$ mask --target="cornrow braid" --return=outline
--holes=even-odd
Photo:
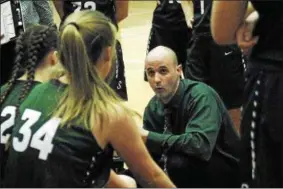
[[[32,43],[29,50],[28,55],[28,64],[26,68],[27,74],[27,79],[22,89],[21,90],[17,105],[16,106],[18,111],[18,108],[26,96],[29,92],[32,87],[32,83],[34,80],[36,67],[37,67],[39,60],[40,57],[38,56],[42,48],[43,50],[45,46],[44,42],[50,31],[51,33],[53,29],[54,31],[54,27],[48,27],[48,28],[40,32],[39,34],[32,37]]]
[[[17,53],[17,58],[16,56],[15,62],[13,68],[11,79],[9,80],[7,84],[7,88],[3,93],[0,98],[0,104],[2,104],[5,100],[7,96],[11,90],[16,80],[18,75],[21,68],[21,63],[24,56],[24,47],[23,42],[24,34],[21,34],[18,38],[16,42],[16,47],[15,49]]]

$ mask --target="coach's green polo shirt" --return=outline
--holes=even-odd
[[[155,96],[149,102],[145,110],[143,123],[146,130],[150,131],[146,142],[149,152],[155,157],[159,157],[165,151],[172,153],[180,153],[206,161],[209,161],[214,150],[221,152],[225,156],[237,161],[238,155],[239,137],[234,127],[228,112],[218,94],[211,88],[205,84],[189,80],[181,80],[176,93],[169,103],[165,105]],[[171,116],[172,126],[165,134],[164,132],[164,108],[165,106],[173,112]]]

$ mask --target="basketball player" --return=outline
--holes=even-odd
[[[212,20],[212,33],[216,42],[222,45],[236,42],[236,36],[238,36],[238,44],[242,47],[244,43],[249,46],[254,45],[250,55],[247,70],[247,81],[245,89],[243,116],[241,124],[241,131],[243,148],[241,160],[242,175],[242,187],[269,188],[283,188],[283,137],[282,117],[283,107],[283,48],[282,38],[283,28],[283,0],[277,1],[250,1],[253,5],[259,16],[250,19],[251,14],[246,20],[245,12],[247,8],[247,1],[217,1],[213,2]]]
[[[237,128],[239,127],[240,115],[240,108],[243,101],[244,79],[244,70],[242,60],[242,54],[237,45],[232,45],[220,46],[215,43],[212,38],[210,28],[210,23],[212,0],[193,0],[194,17],[193,22],[193,34],[188,54],[186,67],[184,76],[189,79],[203,82],[209,85],[215,89],[222,99],[228,110],[230,110],[230,114]]]
[[[32,89],[41,82],[47,81],[51,76],[53,68],[56,64],[57,61],[54,53],[57,47],[58,37],[58,33],[55,28],[41,25],[33,25],[17,38],[15,52],[17,55],[12,76],[7,84],[1,87],[1,95],[0,99],[1,107],[1,150],[0,154],[1,158],[1,181],[4,172],[4,168],[7,156],[7,153],[4,146],[6,145],[13,128],[13,123],[16,115],[17,109],[21,103]],[[2,62],[5,64],[10,64],[12,63]]]
[[[87,9],[93,10],[97,10],[103,13],[110,18],[118,29],[118,23],[127,17],[128,13],[128,1],[126,0],[121,1],[111,0],[69,0],[63,1],[53,0],[55,6],[63,22],[68,15],[75,12]],[[125,69],[122,50],[121,45],[117,40],[116,47],[117,58],[115,67],[113,67],[113,79],[111,79],[110,85],[123,100],[128,100],[125,76]]]
[[[93,10],[97,10],[105,14],[109,18],[110,18],[113,24],[118,28],[118,23],[124,19],[128,16],[128,0],[123,1],[109,0],[69,0],[63,1],[53,0],[54,4],[59,14],[62,19],[61,24],[67,16],[74,12],[88,9]],[[107,80],[110,84],[111,88],[124,100],[128,100],[127,90],[125,76],[125,69],[122,50],[121,45],[119,41],[117,41],[116,46],[116,51],[117,55],[115,63],[109,76]],[[122,171],[124,162],[118,157],[114,159],[113,168],[118,171]]]
[[[20,113],[14,127],[11,137],[11,145],[5,173],[4,186],[9,187],[105,187],[111,180],[110,167],[114,148],[126,162],[129,167],[136,175],[141,185],[145,187],[174,187],[173,184],[151,158],[139,134],[138,129],[132,116],[136,114],[126,107],[124,103],[104,81],[111,69],[112,60],[115,53],[116,29],[109,19],[98,11],[85,10],[73,13],[62,23],[60,34],[58,55],[64,74],[58,79],[36,86],[20,106]]]
[[[157,0],[157,5],[153,13],[152,26],[149,37],[148,42],[147,53],[154,48],[161,45],[168,47],[174,51],[177,55],[178,61],[182,66],[183,71],[185,68],[185,64],[187,56],[186,53],[191,34],[191,24],[187,25],[186,16],[192,17],[192,13],[186,10],[186,15],[182,8],[181,1],[177,0]],[[146,73],[144,71],[144,78],[146,82],[147,80]]]

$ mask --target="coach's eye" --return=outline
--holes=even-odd
[[[148,76],[150,76],[150,77],[154,76],[155,72],[151,70],[149,71],[147,71]]]
[[[160,74],[164,75],[168,73],[168,70],[164,68],[162,69],[160,69],[159,73],[160,71]]]

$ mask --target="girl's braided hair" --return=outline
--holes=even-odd
[[[27,79],[22,89],[21,88],[21,93],[18,100],[17,107],[19,106],[25,97],[29,92],[32,86],[32,83],[34,79],[36,69],[41,62],[48,53],[53,49],[57,49],[58,38],[58,34],[56,26],[32,25],[23,33],[19,36],[16,42],[16,46],[15,51],[17,55],[14,66],[13,70],[12,75],[9,81],[8,81],[6,90],[1,94],[0,100],[0,104],[3,104],[7,96],[12,89],[16,81],[20,74],[27,73]]]

